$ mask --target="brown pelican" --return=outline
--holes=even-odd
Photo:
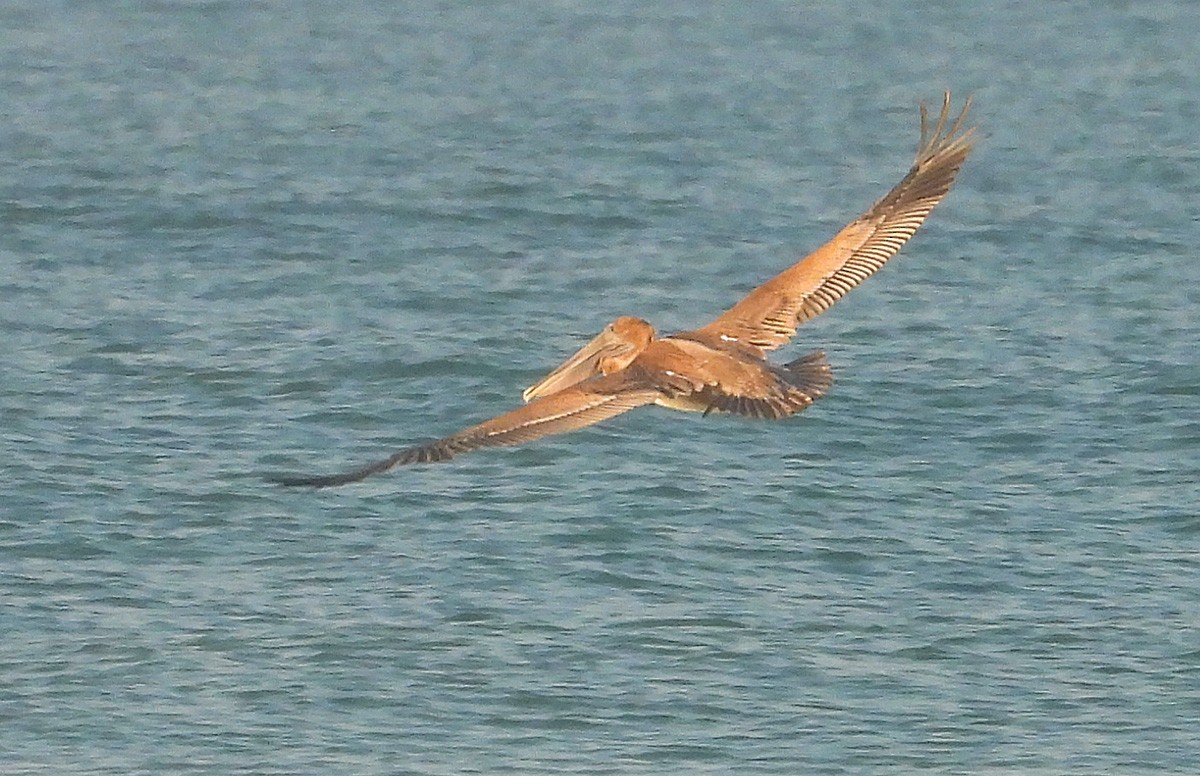
[[[445,461],[459,454],[483,448],[515,445],[594,424],[643,405],[655,404],[682,410],[729,413],[757,418],[780,419],[799,412],[826,394],[832,383],[831,370],[820,350],[779,366],[766,361],[765,353],[786,344],[800,324],[822,313],[896,254],[948,192],[972,147],[974,128],[964,128],[970,98],[956,118],[950,120],[950,95],[947,91],[939,117],[931,127],[924,104],[920,109],[920,141],[913,165],[904,178],[864,214],[849,223],[827,243],[758,288],[713,321],[697,329],[659,338],[646,320],[620,316],[573,356],[522,394],[526,405],[452,435],[398,451],[389,457],[350,472],[320,476],[277,476],[270,479],[281,485],[320,487],[349,484],[400,465]]]

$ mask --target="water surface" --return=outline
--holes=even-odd
[[[1194,770],[1200,714],[1198,452],[1197,82],[1200,21],[1190,3],[816,4],[571,3],[306,4],[130,1],[108,6],[49,3],[0,10],[0,221],[2,477],[0,490],[0,767],[7,773],[1168,773]],[[619,314],[642,315],[667,332],[700,324],[830,235],[904,174],[917,139],[916,102],[973,93],[983,138],[950,197],[894,263],[802,331],[784,359],[820,346],[835,366],[835,390],[801,417],[775,425],[646,409],[576,434],[317,493],[270,489],[260,479],[270,470],[337,470],[507,410],[531,382]]]

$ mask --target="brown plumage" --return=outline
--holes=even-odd
[[[831,369],[819,350],[781,366],[768,363],[764,354],[788,342],[799,325],[826,310],[895,255],[947,193],[972,147],[974,129],[963,129],[971,99],[952,122],[948,91],[937,121],[930,127],[924,104],[921,108],[921,137],[913,167],[893,189],[821,247],[759,287],[713,321],[700,328],[658,339],[649,323],[633,317],[620,317],[566,362],[523,393],[526,405],[444,438],[400,451],[388,458],[347,473],[324,476],[277,476],[269,479],[283,485],[322,487],[352,483],[396,466],[449,460],[455,455],[482,448],[513,445],[591,425],[640,406],[654,404],[689,411],[728,413],[775,420],[795,414],[826,394],[832,383]]]

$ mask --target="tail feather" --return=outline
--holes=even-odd
[[[709,405],[705,411],[706,415],[715,411],[755,418],[780,419],[793,415],[805,409],[826,394],[832,384],[832,371],[822,352],[816,351],[791,362],[781,365],[769,365],[770,370],[777,380],[767,393],[749,396],[723,391],[714,391],[709,394]]]
[[[790,385],[811,397],[814,401],[821,398],[827,394],[833,383],[832,370],[823,351],[817,350],[785,364],[781,368],[783,376]]]

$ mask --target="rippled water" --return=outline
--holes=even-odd
[[[0,770],[9,773],[1186,773],[1200,757],[1199,422],[1197,207],[1200,15],[1190,2],[941,4],[607,3],[290,4],[135,1],[112,4],[10,4],[0,10],[0,288],[0,453]],[[835,365],[835,391],[798,419],[770,424],[645,409],[580,433],[318,493],[271,489],[260,478],[278,469],[338,470],[514,407],[522,390],[617,314],[642,315],[666,331],[698,325],[829,236],[903,174],[916,141],[916,101],[973,92],[983,140],[945,204],[893,264],[809,326],[784,358],[821,346]]]

